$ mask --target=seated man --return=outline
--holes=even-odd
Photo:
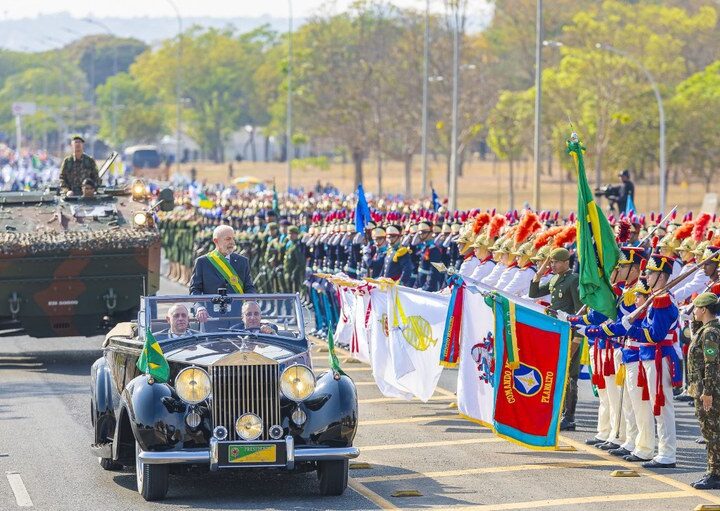
[[[260,307],[258,303],[254,301],[246,301],[242,307],[242,316],[244,325],[244,329],[249,331],[272,335],[277,334],[277,327],[269,324],[262,324],[262,317]]]
[[[157,340],[164,340],[177,338],[196,334],[197,332],[188,328],[190,318],[188,308],[182,304],[173,304],[168,310],[166,318],[170,327],[154,334]]]

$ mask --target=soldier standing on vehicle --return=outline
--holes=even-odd
[[[718,353],[720,346],[720,324],[717,319],[720,311],[720,304],[716,295],[710,292],[704,292],[694,300],[694,319],[700,325],[690,345],[688,352],[688,394],[694,398],[696,414],[699,420],[702,434],[707,442],[707,474],[701,479],[691,484],[697,489],[720,489],[720,359]]]
[[[65,158],[62,163],[60,173],[61,193],[68,196],[78,195],[82,195],[82,184],[85,179],[91,179],[95,184],[99,183],[98,167],[94,159],[88,155],[84,153],[84,139],[80,135],[76,135],[71,138],[72,155]]]

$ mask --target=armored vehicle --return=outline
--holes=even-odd
[[[51,191],[23,192],[0,192],[0,335],[14,335],[22,333],[36,337],[90,336],[100,334],[116,323],[136,318],[139,296],[154,295],[159,288],[160,239],[147,199],[144,182],[133,182],[132,192],[121,189],[102,189],[93,198],[63,197]]]

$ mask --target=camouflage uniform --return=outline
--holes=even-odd
[[[701,326],[690,345],[688,353],[688,394],[695,399],[696,416],[698,417],[702,434],[707,441],[708,461],[708,474],[715,477],[720,477],[720,360],[718,353],[720,346],[720,324],[716,318]],[[710,411],[704,411],[700,395],[713,396],[713,403]]]
[[[91,179],[97,186],[99,181],[98,168],[95,160],[88,155],[83,153],[80,159],[77,159],[73,156],[67,156],[62,162],[60,174],[61,189],[65,192],[69,190],[76,194],[82,194],[82,183],[84,179]]]

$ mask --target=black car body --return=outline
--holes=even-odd
[[[341,494],[347,486],[348,460],[358,456],[359,450],[352,446],[358,419],[357,396],[354,384],[349,377],[330,371],[314,375],[302,318],[303,312],[297,295],[249,295],[207,296],[143,297],[138,322],[118,324],[105,338],[102,357],[93,364],[91,374],[91,416],[95,434],[93,449],[104,469],[115,469],[125,465],[136,465],[139,492],[148,500],[162,499],[167,493],[168,468],[179,463],[205,466],[211,471],[235,469],[270,468],[293,471],[318,470],[322,494]],[[161,316],[163,307],[191,301],[187,309],[207,305],[212,318],[205,324],[190,324],[191,329],[179,337],[169,339]],[[169,365],[171,377],[162,384],[136,367],[144,347],[147,330],[153,331]],[[263,316],[275,329],[269,334],[244,327],[240,305],[248,301],[261,304]],[[188,398],[188,389],[209,388],[209,394],[201,400]]]

